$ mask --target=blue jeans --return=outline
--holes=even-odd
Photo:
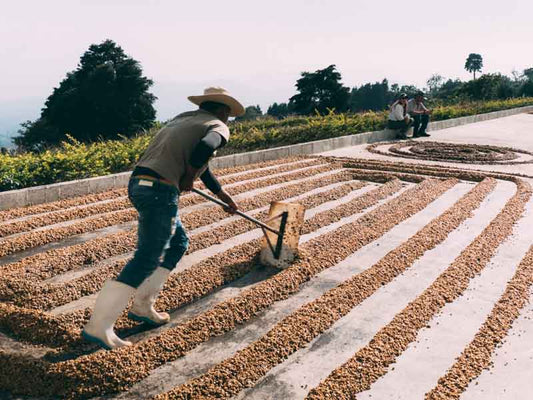
[[[414,129],[413,136],[425,135],[426,131],[429,121],[429,115],[425,114],[420,114],[422,115],[415,115],[413,116],[414,122]]]
[[[132,177],[129,182],[128,191],[129,198],[139,214],[138,227],[138,239],[137,248],[133,257],[126,265],[116,280],[136,288],[159,266],[170,270],[174,269],[177,264],[183,256],[187,249],[189,241],[187,235],[178,215],[178,206],[179,192],[176,187],[156,181],[140,179],[136,177]],[[163,259],[160,264],[160,257],[164,253]]]

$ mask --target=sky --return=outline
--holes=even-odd
[[[391,83],[412,84],[422,87],[431,75],[437,73],[447,78],[470,79],[463,66],[469,52],[483,55],[484,73],[499,72],[507,75],[533,66],[533,22],[533,0],[453,0],[443,1],[279,0],[259,1],[249,0],[205,1],[159,0],[0,0],[0,137],[15,133],[20,122],[38,117],[46,99],[68,72],[76,68],[80,57],[90,45],[110,38],[123,48],[126,53],[141,63],[145,75],[155,81],[151,91],[159,98],[155,104],[158,120],[165,120],[181,112],[195,108],[187,100],[187,96],[202,93],[206,86],[223,86],[245,105],[260,105],[264,112],[272,102],[286,102],[295,92],[294,86],[302,71],[314,71],[335,63],[342,75],[344,85],[351,87],[388,78]]]

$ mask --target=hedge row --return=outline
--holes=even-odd
[[[365,132],[385,129],[388,111],[351,114],[331,114],[326,116],[306,117],[290,117],[283,120],[267,119],[262,119],[254,121],[232,124],[232,135],[229,143],[220,154],[225,154],[280,146]],[[480,102],[465,102],[453,105],[441,106],[433,108],[433,113],[431,117],[433,121],[443,120],[507,109],[533,105],[533,97]]]
[[[128,139],[104,141],[90,144],[79,143],[73,140],[65,141],[59,148],[39,153],[25,153],[16,155],[0,154],[0,191],[15,189],[103,175],[130,170],[159,127],[156,127],[146,134]],[[353,134],[383,129],[386,123],[387,112],[367,112],[354,114],[333,114],[325,116],[303,117],[291,117],[281,120],[269,118],[230,124],[232,135],[230,141],[220,154],[226,154],[274,147]],[[524,106],[533,105],[533,98],[514,99],[483,102],[472,102],[434,108],[432,120],[441,120]]]

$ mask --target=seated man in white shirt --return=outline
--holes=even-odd
[[[429,116],[432,111],[425,107],[423,102],[424,96],[422,92],[418,92],[415,96],[414,99],[410,99],[407,104],[407,112],[413,117],[414,121],[414,128],[413,137],[429,137],[430,135],[426,133],[426,131],[429,121]]]
[[[406,111],[407,103],[408,98],[406,94],[401,94],[398,99],[398,100],[393,103],[388,117],[388,129],[399,130],[399,137],[405,140],[407,131],[413,123],[413,120]]]

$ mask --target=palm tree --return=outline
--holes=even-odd
[[[473,77],[475,81],[475,75],[476,71],[482,72],[481,71],[481,70],[483,66],[483,60],[481,55],[479,54],[474,53],[470,53],[467,59],[466,58],[465,69],[469,72],[473,72]]]

